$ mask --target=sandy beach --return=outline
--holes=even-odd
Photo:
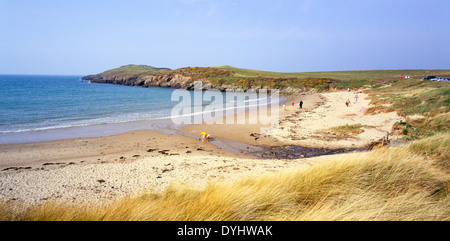
[[[321,102],[313,110],[299,111],[291,114],[280,120],[280,131],[273,137],[280,142],[295,145],[314,147],[333,148],[348,148],[363,147],[368,145],[381,139],[392,131],[392,126],[402,119],[396,112],[382,113],[375,115],[364,115],[364,110],[372,107],[367,94],[350,92],[333,92],[331,93],[321,94]],[[362,133],[355,136],[339,136],[329,128],[350,125],[358,125],[362,126]],[[351,102],[347,108],[345,103],[348,99]],[[395,138],[393,135],[389,138]],[[355,96],[358,97],[356,102]]]
[[[242,152],[230,152],[216,143],[232,143],[230,141],[258,146],[295,145],[330,148],[364,146],[375,140],[383,138],[391,130],[393,123],[401,119],[394,112],[376,115],[363,115],[360,109],[369,107],[369,101],[365,99],[366,94],[359,94],[358,102],[354,102],[353,93],[342,92],[288,96],[285,111],[282,107],[279,112],[279,131],[273,136],[261,135],[260,130],[268,125],[250,123],[226,125],[219,124],[205,125],[190,125],[181,129],[188,136],[165,134],[155,131],[145,130],[105,137],[89,138],[22,144],[0,145],[0,200],[31,204],[52,200],[77,203],[103,203],[125,195],[133,195],[146,191],[159,192],[172,185],[183,185],[195,188],[203,188],[211,181],[233,181],[240,177],[267,172],[272,172],[312,164],[318,161],[330,160],[334,156],[325,156],[306,159],[284,160],[271,159],[262,160],[245,154],[245,145],[241,146]],[[360,124],[364,126],[364,132],[352,138],[334,138],[326,129],[349,124]],[[210,143],[203,143],[197,138],[192,138],[187,136],[200,137],[201,130],[210,133],[216,140]],[[304,103],[303,110],[297,107],[301,99]],[[353,101],[348,108],[344,102],[348,99]]]

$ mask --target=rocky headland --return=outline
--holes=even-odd
[[[272,80],[266,80],[262,82],[249,81],[235,80],[233,71],[227,71],[209,67],[203,68],[204,67],[185,68],[174,70],[163,68],[156,68],[148,66],[138,65],[128,65],[115,69],[106,71],[102,73],[93,75],[89,75],[81,78],[92,83],[100,83],[124,85],[130,86],[153,87],[162,87],[180,89],[193,90],[195,89],[208,90],[212,89],[222,91],[243,91],[252,90],[257,92],[261,89],[278,89],[281,94],[316,93],[318,91],[314,88],[297,88],[290,86],[272,86],[268,83]]]
[[[119,75],[100,73],[102,74],[90,75],[86,76],[81,79],[95,83],[102,83],[124,85],[131,86],[154,87],[165,87],[181,89],[188,89],[186,90],[194,89],[194,82],[191,77],[186,77],[179,74],[170,73],[168,74],[159,74],[151,75],[147,74],[125,75]]]

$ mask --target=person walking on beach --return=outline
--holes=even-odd
[[[351,103],[349,99],[348,99],[346,103],[346,106],[349,107],[350,103]]]
[[[302,100],[299,104],[300,109],[302,109],[303,103],[303,102]]]

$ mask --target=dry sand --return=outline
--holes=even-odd
[[[364,115],[364,109],[370,108],[370,101],[367,94],[361,93],[356,94],[352,92],[334,92],[321,95],[323,101],[316,109],[305,111],[298,111],[281,120],[280,129],[274,137],[280,142],[296,145],[312,147],[335,148],[345,148],[364,147],[381,139],[391,132],[394,124],[402,119],[396,112],[383,113],[375,115]],[[355,136],[340,137],[329,128],[357,124],[362,125],[363,132]],[[347,107],[344,102],[351,100],[351,104]],[[359,97],[355,103],[355,95]]]
[[[211,143],[203,143],[197,139],[183,136],[166,134],[148,130],[132,132],[108,137],[88,138],[26,144],[0,145],[0,201],[14,201],[27,204],[38,203],[48,200],[79,203],[101,203],[126,195],[134,195],[143,191],[161,191],[174,183],[195,188],[205,187],[209,182],[218,180],[229,181],[252,174],[275,171],[306,165],[310,165],[318,161],[331,160],[334,156],[326,156],[307,159],[287,160],[263,160],[228,152]],[[254,145],[279,145],[290,144],[310,146],[343,147],[362,146],[373,140],[382,138],[399,118],[394,112],[372,116],[364,116],[360,111],[362,106],[368,107],[368,101],[363,99],[367,96],[359,93],[358,102],[347,108],[344,103],[353,94],[344,92],[290,96],[286,102],[287,110],[280,110],[280,127],[278,133],[273,136],[257,135],[265,125],[260,124],[208,125],[190,125],[182,130],[195,137],[204,130],[213,135],[217,143],[228,140],[241,142]],[[326,134],[318,134],[321,130],[347,124],[360,124],[369,126],[365,132],[354,138],[340,140],[328,138]],[[299,100],[304,100],[304,109],[298,110]]]

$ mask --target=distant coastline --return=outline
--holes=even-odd
[[[157,68],[145,65],[126,65],[114,69],[108,70],[98,74],[84,76],[82,79],[94,83],[101,83],[147,87],[166,87],[170,88],[192,90],[196,87],[194,82],[201,81],[201,90],[206,90],[213,89],[221,91],[244,91],[251,90],[257,92],[261,89],[276,89],[280,91],[280,94],[319,93],[334,91],[350,88],[355,89],[381,82],[400,80],[402,76],[408,76],[414,79],[421,79],[431,74],[442,76],[450,76],[450,69],[434,70],[419,69],[405,70],[369,70],[347,71],[306,72],[288,73],[272,72],[238,68],[227,66],[201,67],[186,67],[173,70],[166,68]]]

